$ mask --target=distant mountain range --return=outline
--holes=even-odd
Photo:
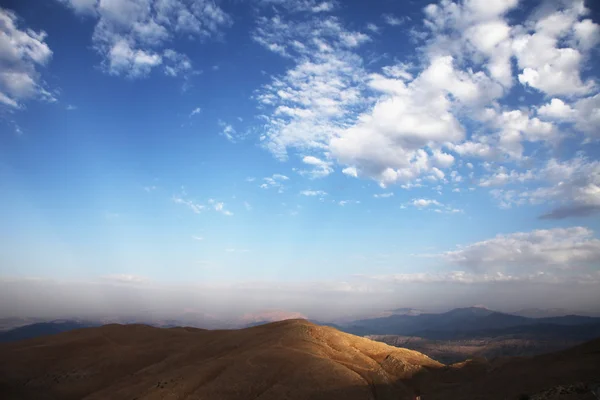
[[[415,336],[433,339],[463,337],[467,335],[472,336],[479,331],[489,335],[490,331],[499,330],[504,331],[517,328],[521,333],[528,330],[539,331],[540,326],[552,327],[557,326],[582,326],[600,324],[600,318],[572,315],[542,318],[531,318],[498,312],[481,307],[457,308],[444,313],[427,313],[415,315],[393,315],[386,317],[358,320],[341,326],[340,329],[346,332],[358,335],[392,335]]]
[[[574,340],[587,340],[600,335],[600,318],[572,315],[534,318],[498,312],[481,307],[456,308],[444,313],[428,313],[409,308],[402,308],[388,311],[391,315],[375,318],[363,319],[341,324],[328,323],[323,321],[312,320],[313,323],[333,327],[342,331],[360,336],[380,335],[414,336],[435,340],[449,340],[512,335],[536,337],[554,332]],[[71,320],[61,320],[35,323],[0,332],[0,342],[14,341],[42,336],[81,328],[97,326],[115,322],[127,324],[134,323],[145,323],[152,326],[163,327],[173,327],[182,326],[209,329],[236,328],[232,324],[224,325],[218,320],[203,314],[191,314],[187,313],[178,318],[148,321],[134,318],[102,319],[95,321]],[[273,322],[272,320],[248,322],[241,327],[257,326]],[[19,319],[20,324],[29,319]]]

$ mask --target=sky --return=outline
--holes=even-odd
[[[410,307],[436,311],[478,304],[505,311],[557,307],[589,313],[600,313],[600,5],[591,1],[448,0],[434,1],[223,0],[0,0],[0,311],[0,316],[56,316],[149,313],[164,316],[194,313],[232,319],[263,313],[298,313],[313,318],[337,318],[375,314],[390,308]]]

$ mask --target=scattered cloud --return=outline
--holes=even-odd
[[[262,17],[252,38],[267,49],[291,61],[291,67],[259,90],[256,95],[267,130],[261,137],[261,143],[279,159],[286,160],[292,151],[326,161],[326,167],[318,171],[323,175],[338,165],[344,174],[351,177],[374,179],[384,188],[397,183],[406,188],[422,186],[422,181],[446,183],[463,181],[463,176],[456,171],[448,171],[459,157],[462,164],[474,170],[473,162],[462,163],[469,158],[512,164],[516,170],[507,169],[478,182],[483,187],[501,186],[504,181],[529,182],[530,172],[518,169],[533,155],[544,155],[546,149],[555,148],[566,136],[561,124],[569,124],[589,137],[597,138],[600,101],[595,80],[585,73],[586,63],[597,41],[598,25],[585,17],[589,12],[581,0],[559,6],[553,3],[534,10],[518,22],[506,16],[518,6],[518,0],[510,0],[486,6],[479,2],[442,2],[428,5],[423,11],[423,30],[413,35],[422,56],[417,64],[392,63],[375,72],[367,71],[359,48],[371,39],[366,33],[348,30],[334,17],[309,17],[299,22],[278,14],[270,18]],[[505,100],[515,85],[551,98],[550,103],[534,101],[515,107]],[[384,23],[398,25],[405,22],[391,15],[383,15]],[[366,29],[376,33],[376,25]]]
[[[526,180],[536,185],[529,189],[495,189],[490,192],[498,201],[501,207],[508,208],[514,205],[535,204],[553,204],[556,208],[543,215],[543,219],[560,219],[570,217],[587,216],[600,211],[600,161],[591,161],[581,155],[567,161],[560,161],[556,159],[550,159],[542,167],[523,173],[512,171],[493,175],[482,182],[491,187],[491,183],[498,185],[507,185]]]
[[[193,239],[197,241],[203,241],[204,239],[203,237],[199,236],[192,236],[192,240]]]
[[[19,27],[22,23],[14,12],[0,8],[0,106],[10,109],[19,109],[23,107],[23,102],[32,99],[36,99],[51,102],[56,101],[55,97],[47,89],[38,69],[47,65],[51,58],[53,53],[46,42],[47,34],[43,31],[36,32],[30,29],[20,29]]]
[[[190,209],[196,214],[200,214],[202,211],[206,209],[206,206],[195,202],[195,201],[184,198],[178,195],[174,195],[172,199],[177,204],[181,204],[186,206]]]
[[[393,192],[388,192],[386,193],[374,194],[373,197],[376,198],[387,198],[395,196]]]
[[[95,20],[96,24],[92,38],[93,47],[103,58],[102,68],[109,74],[137,78],[145,77],[155,68],[162,66],[167,76],[189,76],[196,73],[188,56],[177,52],[169,47],[176,38],[196,38],[202,40],[219,37],[223,29],[232,25],[232,18],[213,1],[205,0],[190,2],[179,0],[114,0],[108,1],[76,0],[58,0],[78,13],[86,14]]]
[[[454,208],[448,205],[442,203],[434,199],[421,198],[417,198],[407,203],[402,204],[401,208],[405,209],[408,207],[413,207],[422,210],[427,209],[437,213],[443,213],[456,214],[465,212],[462,209]]]
[[[284,192],[285,187],[283,183],[290,178],[286,176],[281,174],[274,174],[270,177],[263,178],[263,183],[259,187],[263,189],[268,189],[275,188],[280,193]]]
[[[201,113],[202,109],[199,107],[195,107],[197,108],[193,109],[189,115],[190,118],[197,114]]]

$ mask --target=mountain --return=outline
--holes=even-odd
[[[57,321],[37,323],[23,326],[0,333],[0,342],[10,342],[33,338],[65,332],[77,329],[92,327],[99,325],[94,323],[68,320],[57,320]]]
[[[568,315],[573,313],[565,309],[559,308],[544,309],[538,308],[528,308],[526,309],[522,309],[511,313],[511,314],[531,318],[537,318],[554,317]]]
[[[570,326],[600,323],[600,318],[587,317],[571,315],[559,317],[537,318],[531,318],[498,312],[479,307],[471,307],[454,309],[445,313],[433,314],[405,315],[392,315],[387,317],[358,320],[349,323],[342,326],[343,330],[349,333],[360,335],[391,335],[414,336],[433,339],[445,339],[464,336],[465,333],[484,332],[489,333],[489,331],[541,324],[562,326],[566,325]]]
[[[48,321],[40,318],[16,317],[5,317],[0,319],[0,332],[4,332],[18,327],[40,322],[46,322]]]
[[[413,400],[418,393],[426,400],[449,399],[518,399],[554,391],[558,385],[586,396],[600,377],[600,339],[565,351],[536,357],[504,358],[491,361],[477,359],[445,366],[416,351],[400,349],[301,320],[288,320],[239,330],[204,330],[192,328],[158,328],[142,325],[113,325],[77,330],[44,337],[0,345],[0,399],[124,399],[198,399],[323,400],[338,399]]]
[[[208,331],[191,328],[157,328],[141,325],[111,325],[74,331],[25,341],[0,345],[0,398],[5,399],[158,399],[162,398],[193,399],[328,399],[404,399],[412,397],[413,389],[403,382],[418,373],[443,366],[425,355],[410,350],[400,349],[301,320],[288,320],[245,329]]]
[[[434,331],[465,331],[516,326],[528,323],[528,318],[500,313],[480,307],[470,307],[454,309],[445,313],[435,314],[403,315],[393,315],[388,317],[358,320],[345,325],[343,330],[355,334],[377,334],[416,335],[421,332]]]

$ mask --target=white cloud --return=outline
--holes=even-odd
[[[246,249],[245,249],[227,248],[224,250],[229,253],[246,253],[250,251]]]
[[[110,282],[115,284],[132,285],[136,285],[148,283],[150,282],[149,278],[142,276],[135,275],[131,274],[115,274],[111,275],[102,276],[102,280]]]
[[[567,104],[561,100],[557,98],[553,98],[549,103],[544,105],[538,109],[538,115],[552,119],[566,120],[570,120],[573,116],[574,110]]]
[[[68,5],[77,12],[86,13],[96,20],[96,24],[92,39],[95,50],[104,58],[103,65],[106,71],[112,74],[138,78],[148,75],[155,68],[163,64],[165,73],[170,76],[187,76],[194,73],[191,62],[187,56],[165,47],[177,37],[193,37],[203,39],[220,36],[222,29],[231,25],[232,19],[212,0],[201,0],[190,2],[179,0],[58,0]]]
[[[395,196],[393,192],[388,192],[386,193],[374,194],[373,197],[376,198],[387,198]]]
[[[494,194],[505,207],[514,204],[533,204],[543,201],[588,213],[596,207],[594,174],[565,181],[548,180],[537,166],[564,138],[572,137],[566,123],[593,139],[599,138],[600,102],[595,81],[585,71],[595,45],[598,28],[591,20],[584,19],[586,11],[582,1],[566,2],[560,9],[551,4],[538,8],[518,19],[506,16],[517,8],[518,0],[471,0],[462,2],[442,1],[424,8],[424,30],[410,35],[416,40],[420,56],[415,63],[391,63],[373,72],[357,49],[370,38],[363,33],[347,29],[336,17],[311,15],[299,21],[288,20],[278,11],[271,18],[261,17],[253,38],[267,49],[285,58],[292,64],[285,73],[274,77],[256,95],[266,129],[260,142],[282,161],[293,152],[316,169],[300,172],[313,177],[325,176],[338,167],[348,177],[373,179],[383,188],[396,184],[407,189],[433,184],[441,195],[442,185],[452,184],[454,192],[461,192],[456,186],[462,182],[489,188],[512,185],[510,191],[494,189]],[[523,97],[518,107],[509,96],[515,85],[533,89],[548,97],[529,95]],[[482,158],[502,168],[481,175],[469,158]],[[459,213],[463,210],[442,203],[428,206],[434,212]],[[386,15],[383,22],[397,24],[392,15]],[[375,33],[379,27],[366,25],[366,30]]]
[[[204,239],[203,237],[197,236],[192,236],[192,240],[193,239],[197,241],[203,241]]]
[[[490,193],[499,200],[501,206],[505,208],[515,205],[532,204],[551,204],[556,207],[541,217],[545,219],[559,219],[576,216],[588,216],[594,213],[600,212],[600,162],[588,160],[581,156],[563,162],[551,158],[543,167],[530,171],[524,175],[513,171],[503,174],[501,179],[490,178],[496,185],[505,184],[521,180],[530,180],[535,182],[537,187],[525,190],[504,190],[496,189]]]
[[[213,206],[214,210],[226,216],[233,216],[233,213],[225,209],[225,204],[222,202],[212,202],[214,203]]]
[[[234,127],[230,124],[228,124],[223,121],[219,120],[218,123],[219,127],[222,129],[220,133],[223,136],[228,140],[234,144],[237,140],[237,133]]]
[[[419,208],[423,208],[435,205],[436,206],[442,206],[442,204],[436,200],[430,199],[415,199],[410,203],[414,206]]]
[[[245,207],[247,211],[251,211],[252,209],[252,208],[251,204],[246,201],[244,203],[244,207]]]
[[[387,24],[391,26],[397,26],[401,25],[406,21],[406,17],[400,18],[395,16],[391,14],[383,14],[382,17],[383,21]]]
[[[313,156],[306,156],[302,158],[302,162],[313,167],[311,170],[301,170],[298,172],[302,175],[305,175],[313,179],[326,177],[333,172],[332,164],[333,163],[329,161],[325,161]]]
[[[322,13],[328,12],[334,10],[338,5],[337,1],[306,0],[257,0],[258,5],[271,7],[272,6],[280,7],[290,12],[299,12]]]
[[[189,117],[191,117],[198,114],[202,111],[200,107],[195,107],[197,108],[193,109],[189,115]]]
[[[368,23],[365,28],[373,33],[379,33],[380,31],[380,29],[376,24],[372,23]]]
[[[342,173],[348,176],[355,177],[355,178],[358,177],[358,173],[356,168],[354,167],[347,167],[342,170]]]
[[[126,75],[133,78],[141,77],[147,75],[152,68],[162,63],[162,56],[154,52],[137,49],[133,49],[128,41],[121,39],[113,43],[108,51],[108,72],[115,75]]]
[[[57,0],[69,6],[76,12],[80,14],[84,14],[84,15],[88,14],[95,15],[96,11],[98,0]]]
[[[319,190],[304,190],[300,192],[301,195],[311,197],[318,196],[323,197],[321,196],[326,196],[327,194],[326,192]]]
[[[41,80],[38,68],[47,65],[53,54],[45,41],[47,36],[44,31],[36,32],[30,29],[22,30],[18,28],[20,22],[16,14],[11,11],[0,8],[0,104],[13,109],[21,108],[23,101],[35,98],[51,102],[55,100],[54,96],[45,89],[45,83]]]
[[[420,210],[428,210],[432,211],[436,213],[453,214],[457,214],[465,212],[461,209],[453,208],[452,206],[442,203],[434,199],[421,198],[417,198],[401,205],[402,210],[408,207],[414,207]]]
[[[506,185],[506,184],[518,182],[523,183],[523,182],[535,179],[535,175],[533,173],[531,169],[521,173],[514,170],[509,172],[501,167],[498,172],[497,172],[492,175],[482,178],[479,183],[479,186],[485,187],[500,186]]]
[[[195,202],[195,201],[183,198],[180,196],[176,195],[171,199],[177,204],[181,204],[186,206],[191,209],[194,213],[198,214],[202,212],[202,211],[206,209],[206,206]]]
[[[499,235],[494,238],[465,246],[457,250],[444,253],[441,256],[450,263],[464,267],[476,272],[508,272],[512,273],[535,272],[549,272],[554,269],[571,270],[599,265],[600,259],[600,240],[593,237],[593,232],[587,228],[580,227],[558,228],[546,230],[537,230],[529,232],[521,232],[505,235]]]
[[[576,129],[596,139],[600,138],[599,130],[597,128],[600,124],[600,93],[592,96],[580,99],[572,103],[572,105],[566,103],[562,100],[557,98],[552,98],[550,102],[539,107],[538,111],[538,115],[543,118],[564,123],[572,123]]]
[[[157,189],[157,187],[153,185],[149,186],[146,186],[142,189],[144,189],[144,191],[148,192],[148,193],[153,191]]]
[[[592,80],[582,81],[581,74],[584,60],[590,49],[588,46],[593,43],[593,32],[599,28],[592,23],[579,20],[587,11],[582,0],[577,0],[565,4],[560,9],[556,3],[556,9],[548,9],[537,18],[531,21],[529,27],[520,27],[521,31],[516,34],[512,46],[517,58],[519,67],[522,71],[517,78],[521,83],[535,88],[550,96],[563,95],[578,95],[587,93],[594,88],[595,84]],[[578,39],[577,46],[567,47],[561,44],[567,37],[574,34]]]
[[[356,200],[342,200],[338,202],[338,205],[343,206],[347,205],[348,204],[360,204],[360,201]]]
[[[270,115],[262,115],[267,122],[266,131],[261,138],[264,144],[276,157],[285,160],[288,155],[288,148],[292,148],[319,151],[325,149],[330,138],[339,129],[339,125],[352,114],[349,108],[361,104],[360,90],[358,86],[364,73],[361,64],[361,59],[351,51],[369,38],[363,33],[346,30],[336,17],[321,17],[302,22],[291,22],[277,15],[269,19],[265,18],[259,19],[259,26],[253,36],[254,40],[272,51],[295,60],[296,64],[284,74],[273,78],[271,82],[260,90],[257,98],[262,108],[270,111]]]
[[[263,189],[267,189],[276,188],[280,194],[283,192],[285,188],[283,182],[289,180],[289,177],[281,174],[274,174],[270,177],[263,178],[263,183],[259,187]]]

